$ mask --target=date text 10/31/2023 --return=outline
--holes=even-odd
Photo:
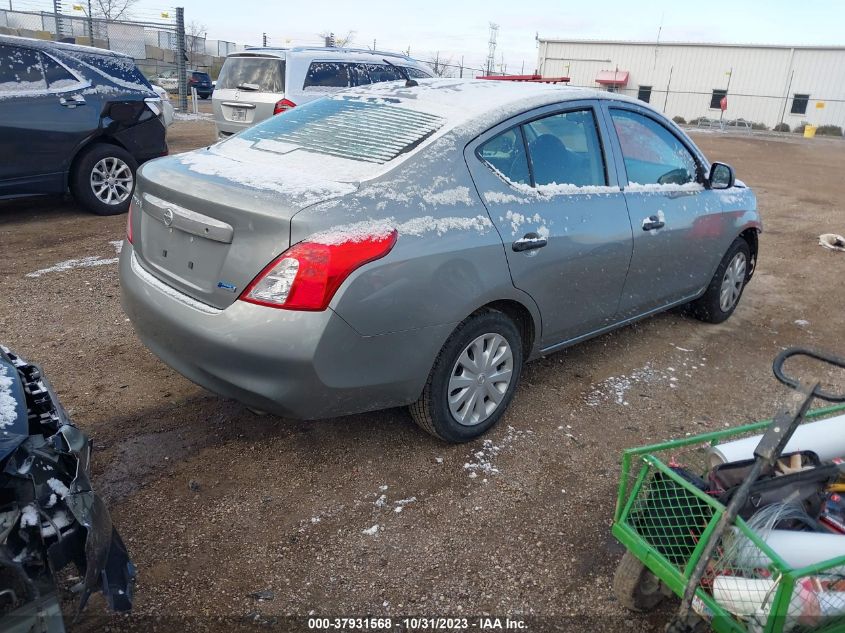
[[[492,630],[504,630],[527,631],[528,627],[525,620],[484,616],[475,618],[454,617],[405,617],[395,618],[361,617],[317,617],[309,618],[307,624],[309,630],[320,631],[391,631],[396,625],[405,631],[425,631]]]

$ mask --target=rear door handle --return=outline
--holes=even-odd
[[[541,248],[547,245],[547,239],[542,237],[537,232],[529,232],[512,244],[512,250],[516,252],[521,252]]]
[[[647,231],[664,228],[665,224],[664,218],[660,215],[653,215],[643,220],[642,225],[642,230]]]

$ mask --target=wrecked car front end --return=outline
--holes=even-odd
[[[50,384],[38,366],[25,361],[0,345],[0,631],[64,631],[55,574],[72,562],[78,570],[81,580],[74,590],[80,594],[79,611],[83,609],[92,593],[102,591],[111,609],[124,612],[131,608],[135,568],[102,500],[92,491],[89,477],[91,442],[69,419]]]

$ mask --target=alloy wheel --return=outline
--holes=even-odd
[[[97,162],[93,167],[90,178],[90,185],[95,196],[102,202],[109,205],[117,205],[125,202],[132,192],[134,180],[131,168],[121,159],[114,157],[105,157]]]

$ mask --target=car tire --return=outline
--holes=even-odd
[[[93,213],[104,216],[117,215],[126,212],[131,201],[138,164],[134,157],[121,147],[106,143],[97,143],[84,150],[76,159],[70,178],[71,192],[78,203]]]
[[[719,264],[715,273],[703,295],[688,305],[687,312],[699,320],[711,323],[721,323],[728,319],[734,312],[741,298],[747,280],[751,260],[749,244],[740,236],[731,245]]]
[[[410,414],[420,427],[436,437],[450,443],[461,443],[475,439],[495,425],[507,409],[520,378],[523,360],[522,338],[516,324],[504,313],[491,309],[473,315],[461,323],[448,338],[437,357],[419,400],[410,406]]]

